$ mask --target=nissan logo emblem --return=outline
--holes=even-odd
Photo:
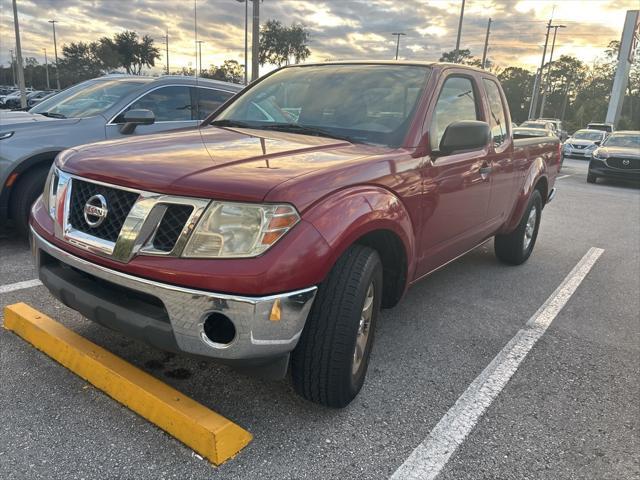
[[[96,194],[88,199],[84,207],[83,215],[86,222],[90,227],[97,227],[103,223],[106,218],[108,213],[106,198],[100,194]]]

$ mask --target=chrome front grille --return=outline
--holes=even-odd
[[[193,228],[210,201],[205,199],[160,194],[117,186],[78,177],[59,170],[57,170],[56,201],[53,213],[56,220],[55,236],[87,251],[119,261],[127,262],[137,254],[175,256],[180,254]],[[100,213],[103,217],[100,223],[91,221],[95,219],[86,207],[97,197],[101,197],[104,203],[106,214]]]
[[[69,215],[69,223],[73,228],[101,239],[115,242],[127,217],[139,195],[135,192],[123,190],[89,182],[74,178],[72,182]],[[84,207],[89,199],[95,195],[101,195],[106,199],[108,206],[108,212],[106,217],[100,225],[93,227],[87,223],[84,213]]]

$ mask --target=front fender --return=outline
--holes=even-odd
[[[507,221],[503,226],[498,233],[510,233],[517,227],[526,209],[533,191],[541,179],[548,183],[548,178],[547,165],[541,157],[537,157],[532,163],[524,176],[524,180],[519,187],[516,193],[514,207]],[[542,202],[546,202],[545,197]]]
[[[329,246],[330,252],[326,260],[324,275],[325,277],[336,261],[347,249],[351,245],[368,233],[380,230],[392,231],[400,239],[404,248],[407,261],[407,278],[413,278],[415,267],[415,238],[414,227],[410,217],[404,205],[399,198],[387,190],[374,186],[360,186],[342,190],[331,195],[313,206],[305,212],[304,219],[312,224],[324,238]]]

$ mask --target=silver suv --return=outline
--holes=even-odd
[[[19,231],[26,232],[30,207],[42,191],[47,173],[54,158],[60,151],[73,146],[132,135],[138,135],[195,126],[234,94],[242,89],[242,85],[185,76],[144,77],[140,76],[110,75],[80,83],[44,100],[26,112],[0,112],[0,224],[11,217]]]

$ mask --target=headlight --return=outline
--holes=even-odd
[[[594,144],[590,144],[585,147],[586,150],[595,150],[597,147],[598,146]]]
[[[8,131],[6,132],[0,132],[0,140],[6,139],[9,138],[14,135],[14,131]]]
[[[54,162],[51,167],[46,180],[43,193],[43,203],[50,216],[55,219],[55,211],[57,192],[58,182],[59,176],[58,171]]]
[[[607,157],[598,150],[597,149],[592,152],[593,159],[594,158],[600,160],[605,160]]]
[[[240,257],[253,257],[263,253],[287,233],[300,219],[299,215],[293,206],[284,204],[279,205],[263,204],[256,204],[213,201],[202,216],[182,253],[182,257],[215,257],[219,258]]]

